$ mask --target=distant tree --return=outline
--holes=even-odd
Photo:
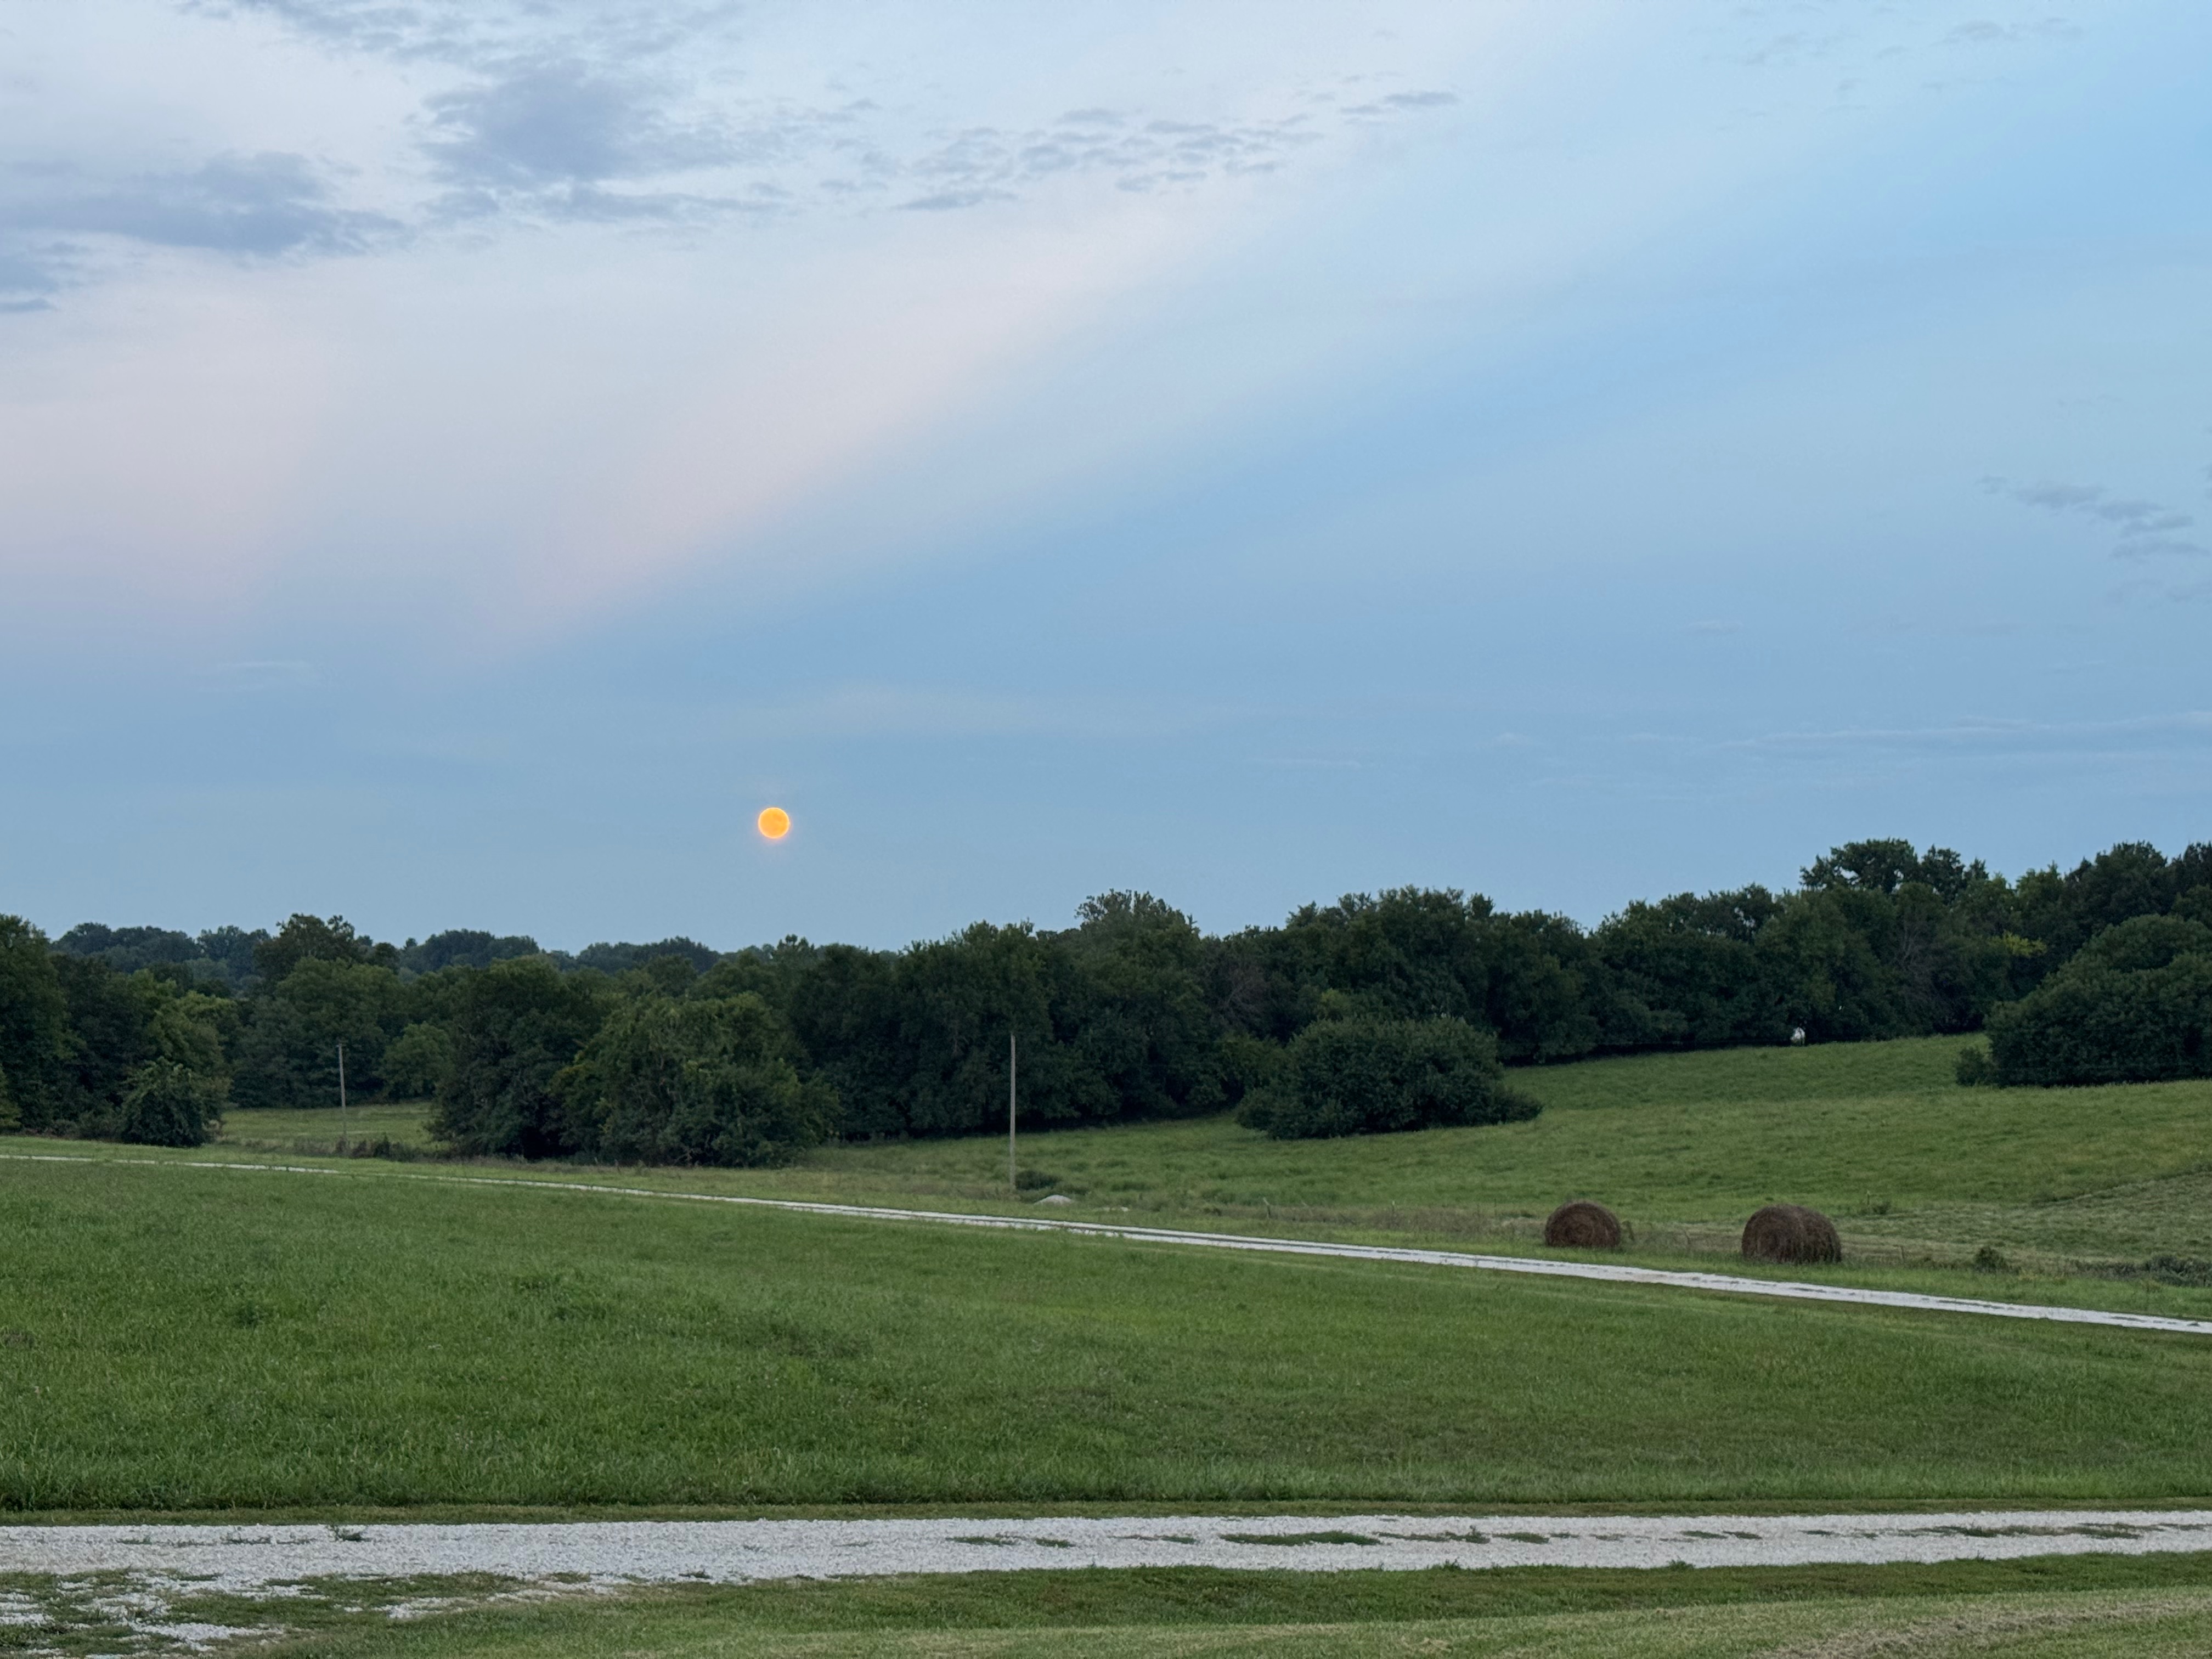
[[[1078,911],[1079,927],[1055,941],[1069,952],[1074,974],[1064,976],[1063,1008],[1054,1021],[1083,1068],[1098,1077],[1113,1094],[1116,1115],[1136,1117],[1194,1115],[1217,1109],[1230,1102],[1234,1084],[1219,1055],[1220,1030],[1205,997],[1205,941],[1189,918],[1148,893],[1110,892],[1087,899]]]
[[[33,1129],[46,1127],[60,1117],[70,1042],[67,1001],[46,939],[40,930],[18,916],[0,915],[0,1074],[5,1075],[18,1124]]]
[[[716,999],[635,998],[615,1006],[564,1085],[571,1103],[571,1137],[586,1138],[574,1108],[585,1105],[597,1149],[617,1158],[662,1163],[748,1165],[781,1163],[836,1132],[836,1098],[829,1086],[801,1077],[793,1039],[784,1020],[756,995]]]
[[[2212,1075],[2212,927],[2182,916],[2141,915],[2106,928],[2027,997],[1995,1009],[1989,1020],[1990,1069],[1999,1084],[2048,1085],[2144,1081]]]
[[[419,1021],[407,1025],[385,1048],[380,1063],[386,1090],[394,1099],[416,1099],[432,1097],[452,1071],[455,1052],[451,1030],[442,1024]]]
[[[485,969],[495,962],[539,954],[538,943],[528,936],[496,936],[482,930],[447,930],[417,942],[411,939],[400,950],[398,965],[406,971],[425,975],[456,966]]]
[[[51,958],[65,1000],[70,1030],[58,1118],[88,1134],[107,1134],[131,1072],[159,1052],[153,1026],[155,1014],[173,990],[149,974],[122,974],[99,958],[57,952]]]
[[[602,1022],[601,976],[587,974],[565,975],[544,957],[524,957],[464,974],[453,1000],[451,1066],[440,1085],[434,1133],[462,1152],[541,1158],[558,1155],[580,1145],[579,1134],[566,1125],[555,1079],[574,1064]]]
[[[388,967],[344,957],[305,957],[252,999],[250,1015],[238,1040],[234,1093],[238,1106],[252,1109],[335,1107],[337,1103],[337,1046],[345,1045],[348,1086],[366,1096],[381,1086],[385,1045],[404,1023],[405,996],[397,975]]]
[[[672,956],[683,957],[697,973],[704,973],[719,961],[720,953],[692,939],[678,936],[648,944],[594,943],[576,954],[576,966],[613,975],[643,966],[659,957]]]
[[[203,960],[219,969],[227,984],[234,990],[243,989],[254,976],[254,951],[270,938],[264,929],[244,930],[231,925],[202,932],[196,939]]]
[[[325,920],[295,912],[276,934],[252,945],[252,959],[255,970],[264,981],[272,985],[283,980],[301,963],[311,961],[396,966],[398,950],[360,935],[343,916],[334,915]]]

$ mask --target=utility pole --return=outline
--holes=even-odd
[[[341,1116],[341,1134],[339,1148],[342,1154],[347,1148],[349,1121],[348,1117],[344,1045],[341,1041],[337,1046]]]
[[[1016,1113],[1018,1066],[1018,1040],[1014,1033],[1009,1032],[1008,1162],[1010,1191],[1018,1194],[1016,1158]]]

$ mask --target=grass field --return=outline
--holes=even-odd
[[[495,1580],[311,1581],[278,1601],[189,1592],[169,1605],[164,1620],[231,1629],[252,1652],[349,1659],[599,1659],[599,1656],[912,1655],[1188,1656],[1237,1654],[1613,1656],[1622,1659],[1735,1659],[1739,1656],[1997,1654],[2013,1659],[2195,1659],[2212,1641],[2212,1557],[2072,1558],[1924,1566],[1714,1569],[1693,1572],[1550,1570],[1320,1574],[1164,1571],[1003,1573],[672,1589],[531,1602],[498,1600],[516,1588]],[[15,1633],[60,1656],[149,1650],[100,1606],[98,1589],[0,1578],[0,1597],[13,1591],[46,1616]],[[449,1608],[395,1625],[388,1613],[396,1605]]]
[[[1728,1297],[1361,1262],[1270,1259],[1053,1236],[992,1234],[543,1191],[430,1184],[366,1168],[319,1179],[216,1167],[0,1164],[0,1505],[20,1510],[161,1510],[428,1504],[550,1506],[1364,1500],[1668,1504],[1739,1500],[2164,1499],[2212,1492],[2211,1340]]]
[[[1336,1237],[1531,1248],[1549,1208],[1567,1196],[1595,1196],[1623,1214],[1636,1232],[1632,1253],[1656,1265],[1709,1266],[1701,1257],[1733,1253],[1744,1216],[1777,1199],[1814,1204],[1837,1218],[1850,1255],[1841,1275],[1856,1282],[2003,1299],[2051,1300],[2199,1317],[2212,1316],[2212,1083],[2069,1090],[1964,1090],[1952,1081],[1955,1038],[1882,1043],[1652,1055],[1519,1071],[1515,1082],[1546,1100],[1544,1115],[1527,1123],[1321,1142],[1273,1142],[1224,1118],[1024,1134],[1024,1166],[1076,1200],[1076,1213],[1127,1211],[1134,1221]],[[691,1190],[926,1206],[1007,1208],[1003,1141],[984,1139],[828,1147],[787,1170],[624,1172],[626,1182]],[[332,1148],[336,1114],[234,1114],[216,1156],[307,1156]],[[428,1148],[424,1104],[356,1109],[353,1136]],[[2183,1272],[2142,1273],[2155,1257],[2177,1259]],[[555,1179],[577,1173],[557,1164],[532,1171]]]

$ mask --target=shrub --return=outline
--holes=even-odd
[[[1832,1221],[1820,1212],[1795,1205],[1779,1204],[1765,1206],[1749,1218],[1741,1237],[1741,1253],[1746,1259],[1783,1263],[1830,1263],[1842,1261],[1840,1238]]]
[[[117,1138],[133,1144],[180,1147],[201,1146],[211,1139],[219,1124],[220,1084],[172,1060],[154,1059],[136,1069],[123,1095],[117,1119]]]
[[[2212,927],[2178,916],[2142,916],[2105,930],[2063,969],[2020,1001],[1995,1010],[1988,1023],[1995,1079],[2005,1085],[2075,1085],[2160,1080],[2212,1074]]]
[[[1623,1230],[1617,1216],[1604,1206],[1588,1200],[1574,1200],[1559,1206],[1547,1219],[1543,1237],[1546,1246],[1615,1250],[1622,1244]]]
[[[576,1067],[562,1076],[572,1132],[580,1139],[595,1127],[598,1149],[620,1158],[665,1163],[750,1165],[781,1163],[835,1133],[837,1102],[834,1090],[798,1073],[788,1027],[760,997],[748,993],[736,997],[701,999],[640,998],[614,1010]]]
[[[1504,1121],[1534,1117],[1540,1104],[1504,1086],[1495,1038],[1455,1018],[1421,1021],[1364,1019],[1323,1020],[1306,1027],[1290,1042],[1277,1080],[1247,1097],[1238,1120],[1277,1139],[1312,1138]]]

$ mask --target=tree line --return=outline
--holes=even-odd
[[[1202,1115],[1237,1107],[1271,1133],[1329,1133],[1402,1121],[1485,1121],[1523,1109],[1496,1068],[1633,1051],[1990,1031],[1961,1080],[2045,1083],[2212,1073],[2212,843],[2168,858],[2144,842],[2008,879],[1948,849],[1891,840],[1850,842],[1810,864],[1792,891],[1750,887],[1634,902],[1592,929],[1548,912],[1504,912],[1480,895],[1410,887],[1301,907],[1279,925],[1211,936],[1152,895],[1114,891],[1085,901],[1069,929],[983,923],[896,951],[788,939],[724,954],[687,939],[544,951],[530,938],[459,930],[395,945],[366,938],[341,919],[295,915],[274,932],[80,926],[51,941],[21,919],[0,916],[0,1127],[190,1144],[222,1110],[335,1104],[338,1044],[357,1095],[435,1099],[438,1134],[465,1152],[731,1164],[770,1162],[826,1139],[963,1133],[1003,1121],[1008,1037],[1020,1038],[1023,1121],[1042,1125]],[[1371,1121],[1339,1109],[1363,1088],[1377,1101]]]

